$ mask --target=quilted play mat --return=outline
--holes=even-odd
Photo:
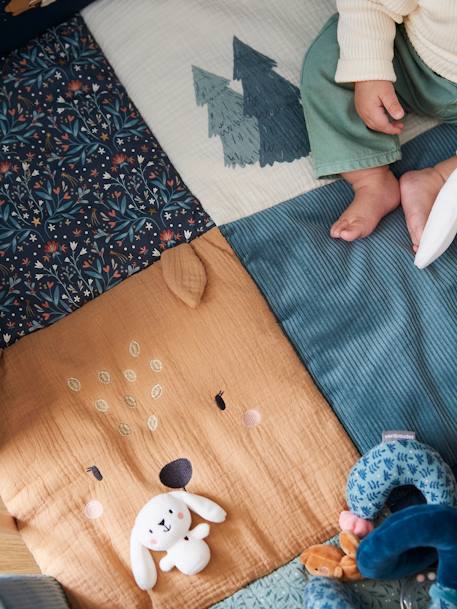
[[[303,56],[318,31],[335,9],[333,0],[187,0],[96,0],[81,12],[0,58],[0,378],[2,409],[0,436],[0,494],[41,570],[61,582],[73,609],[181,609],[295,609],[303,607],[308,574],[296,557],[308,546],[325,543],[337,533],[348,473],[359,457],[381,442],[383,430],[412,430],[457,469],[456,306],[456,245],[425,271],[416,269],[401,209],[386,217],[371,237],[351,244],[329,239],[328,230],[352,196],[343,180],[315,181],[298,86]],[[410,115],[402,139],[402,160],[394,165],[395,174],[432,165],[456,152],[457,128]],[[349,584],[366,609],[398,607],[402,583],[363,581]],[[191,510],[193,528],[182,540],[193,549],[185,565],[162,552],[161,537],[183,524]],[[165,517],[155,518],[155,504],[146,503],[158,494],[167,503]],[[146,592],[136,583],[149,582],[156,571],[157,584]],[[416,476],[421,462],[407,464]],[[134,558],[141,567],[132,573]]]

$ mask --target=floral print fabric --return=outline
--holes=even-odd
[[[226,599],[214,605],[211,609],[305,609],[305,592],[307,583],[313,579],[305,570],[297,558],[268,575],[253,582]],[[365,609],[398,609],[400,605],[401,588],[402,584],[398,581],[385,581],[365,580],[360,582],[344,584],[347,588],[349,594],[353,595],[358,601],[357,605]],[[409,587],[407,591],[411,604],[419,609],[425,609],[428,605],[428,591],[429,581],[422,584],[418,583],[413,579],[404,581]],[[333,609],[329,602],[328,609]]]
[[[77,16],[70,21],[48,31],[25,47],[0,60],[1,79],[0,90],[0,348],[12,344],[17,338],[56,321],[158,259],[163,250],[194,238],[213,224],[199,202],[189,191],[134,106],[81,18]]]

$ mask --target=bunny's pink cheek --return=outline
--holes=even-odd
[[[181,512],[180,511],[177,515],[179,519],[183,519],[184,518],[184,514]]]
[[[151,545],[156,545],[158,543],[157,539],[153,538],[149,538],[151,539],[149,540]]]

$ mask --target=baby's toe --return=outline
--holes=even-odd
[[[417,251],[427,219],[426,214],[422,213],[408,214],[406,218],[407,223],[407,227],[413,246],[413,250]]]
[[[345,218],[339,218],[332,226],[330,230],[330,236],[333,238],[341,238],[341,233],[349,228],[349,223],[347,219]]]
[[[340,229],[339,238],[349,242],[362,238],[367,234],[367,230],[362,220],[356,219],[346,220],[345,224],[341,230]]]

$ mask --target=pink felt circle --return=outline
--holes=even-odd
[[[91,500],[85,505],[84,509],[84,513],[87,518],[92,519],[96,519],[100,517],[103,513],[103,506],[100,501],[96,500]]]
[[[246,427],[254,427],[260,424],[261,420],[261,414],[258,410],[252,409],[246,411],[243,415],[243,422]]]
[[[182,519],[184,518],[184,514],[181,512],[180,512],[177,514],[178,518],[178,519]]]

